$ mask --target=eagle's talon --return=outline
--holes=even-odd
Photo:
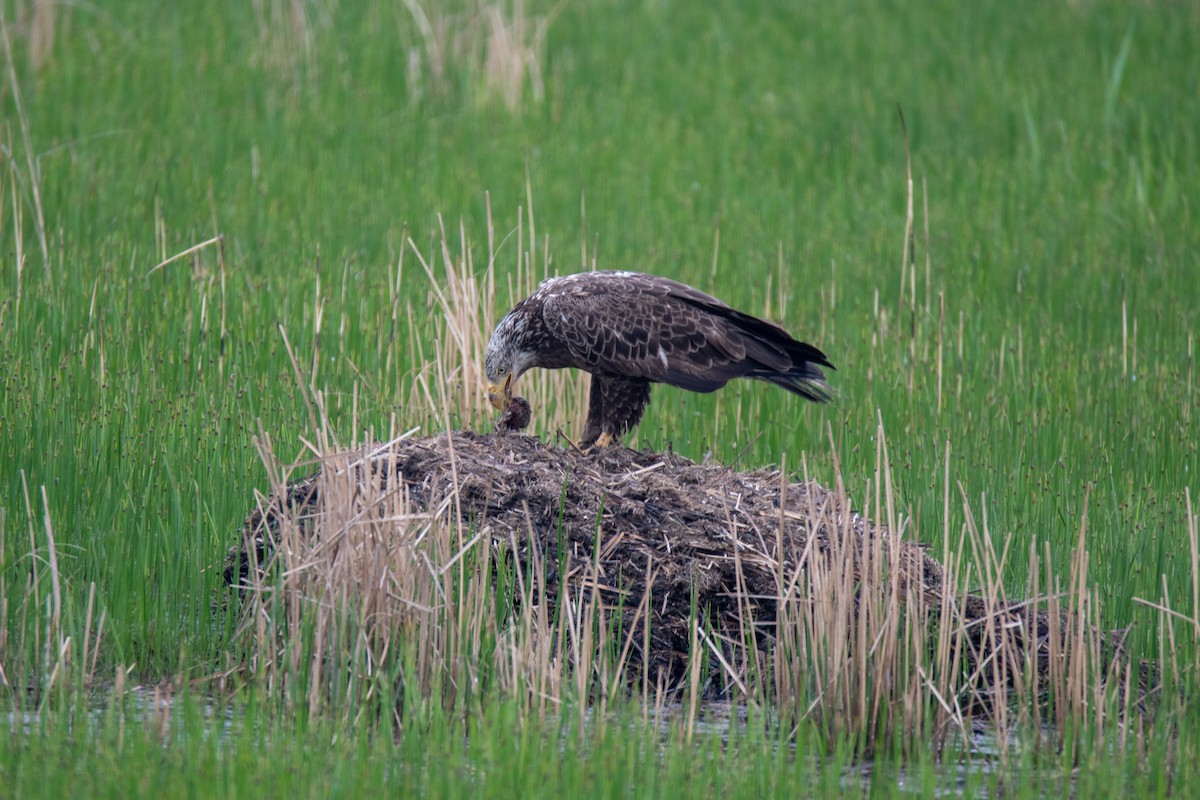
[[[619,443],[619,439],[611,434],[607,433],[602,433],[585,443],[581,442],[578,446],[573,443],[571,444],[581,455],[596,455],[609,448]]]

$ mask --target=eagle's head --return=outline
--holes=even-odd
[[[522,304],[518,304],[498,324],[489,341],[485,356],[485,370],[488,383],[488,398],[491,405],[498,410],[506,409],[512,400],[512,384],[520,375],[533,366],[536,359],[536,351],[529,340],[527,320]]]

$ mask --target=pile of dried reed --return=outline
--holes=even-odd
[[[480,434],[465,431],[368,446],[343,454],[313,476],[289,484],[262,501],[244,524],[242,546],[229,553],[226,580],[244,588],[262,585],[260,566],[280,557],[291,576],[317,570],[319,591],[329,597],[331,580],[359,584],[333,588],[337,597],[400,596],[395,574],[377,571],[393,549],[380,535],[413,544],[432,537],[453,538],[428,556],[430,583],[476,548],[492,549],[491,570],[510,558],[539,590],[516,592],[544,618],[554,618],[563,599],[590,597],[603,612],[622,650],[623,677],[670,690],[695,682],[697,648],[707,657],[701,694],[709,698],[753,691],[748,686],[770,684],[773,697],[852,695],[854,679],[843,672],[860,670],[862,683],[914,680],[913,692],[944,697],[949,718],[960,720],[965,708],[993,710],[996,697],[1072,681],[1101,691],[1123,672],[1107,637],[1075,611],[1039,609],[1039,603],[1008,600],[995,592],[963,593],[925,548],[853,512],[845,494],[809,481],[793,482],[777,470],[741,472],[668,454],[611,448],[589,456],[518,434]],[[903,680],[894,667],[906,658],[927,665]],[[1063,667],[1071,653],[1088,671],[1089,681]],[[431,591],[402,601],[410,606],[438,603]],[[563,645],[563,663],[580,659]],[[358,565],[339,572],[328,564]],[[370,523],[371,537],[355,536]]]

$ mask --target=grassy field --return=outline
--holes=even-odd
[[[430,368],[450,346],[423,259],[440,279],[445,256],[496,278],[491,315],[533,274],[624,267],[673,276],[781,323],[831,356],[837,401],[819,408],[754,383],[702,397],[660,388],[633,444],[748,467],[780,463],[832,482],[835,454],[855,505],[872,512],[879,423],[886,432],[899,506],[917,540],[969,550],[965,521],[987,517],[1005,585],[1020,594],[1034,555],[1064,587],[1081,532],[1101,624],[1132,628],[1132,655],[1195,666],[1200,637],[1200,575],[1188,533],[1199,499],[1197,322],[1200,317],[1200,48],[1200,8],[1194,3],[798,3],[532,2],[445,11],[383,0],[162,4],[5,4],[0,186],[0,686],[16,735],[0,738],[0,785],[50,797],[87,778],[100,794],[223,791],[331,796],[409,784],[439,795],[592,792],[597,795],[836,794],[858,775],[842,750],[802,727],[782,746],[769,726],[728,747],[717,737],[664,736],[635,719],[574,731],[566,721],[533,722],[495,696],[456,720],[416,709],[395,739],[365,722],[291,718],[253,681],[218,701],[204,699],[240,660],[221,586],[220,561],[268,477],[254,439],[264,433],[285,462],[302,456],[314,430],[301,386],[322,391],[332,428],[343,441],[455,426],[490,427],[480,398],[449,404],[470,376]],[[994,788],[1188,794],[1196,787],[1197,695],[1188,691],[1171,718],[1114,756],[1084,730],[1074,745],[969,778]],[[163,680],[200,689],[165,738],[148,711],[102,711],[77,725],[93,691]],[[881,753],[871,791],[885,794],[902,767],[929,784],[957,787],[958,774],[929,753]],[[540,405],[533,432],[547,439],[585,400],[571,390]],[[912,237],[905,252],[908,188],[901,108],[912,154]],[[221,730],[201,712],[212,701],[234,716]],[[1175,609],[1172,620],[1135,598]]]

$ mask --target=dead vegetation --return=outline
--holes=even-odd
[[[443,525],[464,528],[496,547],[511,547],[521,567],[545,565],[547,600],[552,606],[560,591],[596,590],[605,611],[620,610],[626,632],[646,624],[644,635],[633,634],[632,657],[676,685],[686,669],[693,606],[705,610],[706,622],[721,639],[738,642],[747,623],[766,641],[772,638],[780,576],[794,584],[809,560],[829,557],[832,541],[850,549],[856,581],[876,537],[895,560],[899,582],[935,599],[943,593],[943,570],[919,545],[905,541],[886,543],[886,532],[850,511],[843,499],[815,482],[790,483],[777,471],[741,473],[719,466],[697,464],[678,456],[613,447],[588,456],[522,435],[483,434],[461,431],[428,438],[404,439],[388,447],[367,446],[351,456],[347,466],[359,484],[351,501],[357,516],[393,494],[404,496],[410,514],[431,515],[444,508]],[[295,516],[305,537],[317,533],[328,514],[320,474],[289,485],[284,498],[273,498],[249,517],[244,531],[257,545],[253,558],[231,556],[226,580],[244,583],[255,563],[266,563],[288,515]],[[731,685],[712,686],[711,693],[727,694]]]
[[[433,2],[406,0],[396,3],[377,2],[363,3],[356,9],[378,26],[394,31],[393,48],[405,58],[404,84],[407,102],[417,106],[429,98],[456,96],[476,105],[499,105],[516,114],[526,105],[540,103],[546,95],[545,69],[548,31],[562,4],[541,15],[530,11],[525,1],[468,0]],[[329,53],[354,47],[339,30],[338,19],[348,11],[332,0],[251,0],[257,40],[251,55],[251,66],[288,81],[294,89],[320,81],[320,64],[329,62]],[[39,21],[46,16],[53,27],[52,5],[44,0],[34,0],[31,59],[39,52]]]
[[[827,487],[809,479],[805,463],[747,473],[671,455],[617,448],[586,455],[510,431],[526,425],[543,438],[578,429],[588,376],[574,371],[534,371],[521,383],[530,405],[507,410],[495,435],[462,430],[414,439],[415,429],[380,443],[339,447],[318,392],[294,360],[297,382],[313,413],[307,462],[280,463],[265,432],[257,440],[272,483],[244,524],[242,546],[231,552],[225,575],[242,600],[238,646],[250,672],[310,708],[361,715],[374,697],[401,723],[403,706],[436,703],[458,712],[476,707],[482,695],[497,691],[537,718],[566,708],[602,716],[608,704],[633,699],[647,715],[681,702],[685,731],[691,731],[702,699],[719,698],[770,709],[783,726],[815,721],[831,738],[868,750],[885,743],[940,749],[951,738],[971,745],[973,727],[985,722],[1002,752],[1021,733],[1057,746],[1084,729],[1099,741],[1139,738],[1156,699],[1154,669],[1127,664],[1119,636],[1103,631],[1085,543],[1086,515],[1070,565],[1052,564],[1049,551],[1031,543],[1025,584],[1015,597],[1004,586],[1009,543],[993,539],[985,508],[975,509],[952,476],[947,442],[941,529],[917,531],[895,494],[882,420],[873,433],[877,467],[864,486],[846,490],[834,451],[827,454],[836,478]],[[488,206],[486,266],[476,265],[468,232],[440,229],[425,249],[409,238],[396,263],[393,328],[408,320],[412,365],[405,415],[445,431],[487,419],[482,352],[499,313],[548,272],[549,245],[536,234],[531,201],[508,236],[515,264],[498,278],[499,243]],[[418,334],[399,294],[407,252],[430,278],[428,302],[441,311],[433,338]],[[1171,650],[1165,673],[1175,687],[1189,657]],[[1174,635],[1169,602],[1157,607],[1164,641]],[[595,266],[581,246],[583,269]]]
[[[1122,714],[1144,701],[1145,677],[1127,669],[1113,639],[1093,624],[1093,598],[1073,585],[1067,594],[1010,601],[994,584],[969,594],[925,547],[855,513],[845,492],[771,470],[744,473],[671,455],[612,448],[588,456],[515,433],[483,434],[461,431],[367,446],[331,455],[309,478],[280,484],[245,521],[244,546],[231,552],[225,575],[247,598],[243,632],[251,635],[258,667],[285,676],[287,664],[317,678],[309,701],[320,706],[330,687],[317,688],[323,673],[342,685],[347,661],[377,675],[389,659],[414,659],[422,695],[439,694],[454,706],[479,685],[493,685],[543,710],[571,694],[592,703],[634,690],[648,706],[670,700],[731,699],[772,704],[788,715],[821,719],[833,730],[866,732],[866,741],[902,731],[966,735],[973,717],[1007,725],[1019,718],[1042,725],[1043,697],[1054,695],[1053,713]],[[278,636],[297,629],[315,631],[316,638]]]

